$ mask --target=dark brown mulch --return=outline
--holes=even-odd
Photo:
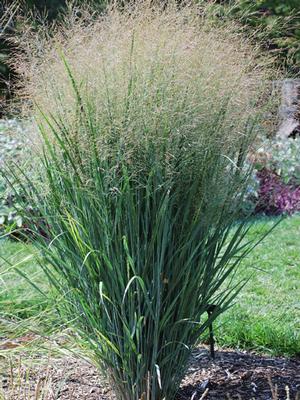
[[[188,373],[175,400],[220,400],[224,399],[253,400],[268,400],[273,399],[269,382],[273,384],[273,392],[278,386],[278,400],[287,400],[286,386],[289,386],[290,400],[295,400],[298,393],[300,399],[300,359],[274,358],[230,350],[217,351],[215,360],[210,359],[207,349],[202,348],[194,352]],[[31,368],[30,379],[31,392],[36,390],[38,380],[49,388],[47,399],[72,400],[116,400],[112,392],[104,380],[99,378],[97,371],[89,363],[77,358],[68,357],[49,361]],[[3,381],[4,391],[9,389],[9,373]],[[17,396],[11,396],[10,399],[27,400],[28,397]]]
[[[206,350],[200,349],[194,354],[190,369],[183,383],[179,394],[176,400],[199,400],[206,391],[204,398],[208,400],[237,399],[249,400],[251,399],[268,400],[272,399],[272,385],[274,393],[277,386],[279,400],[287,398],[286,386],[288,386],[291,400],[295,399],[298,394],[300,400],[300,359],[277,358],[230,350],[222,350],[217,352],[215,360],[211,360]]]

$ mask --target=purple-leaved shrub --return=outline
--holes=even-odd
[[[259,181],[258,197],[258,201],[255,208],[255,213],[263,212],[267,215],[278,215],[286,213],[291,214],[297,211],[300,211],[300,186],[292,181],[285,183],[280,175],[273,170],[264,168],[256,172],[256,174]]]

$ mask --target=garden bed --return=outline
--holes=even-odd
[[[258,400],[276,399],[280,400],[291,399],[298,399],[300,395],[300,358],[278,358],[231,350],[218,350],[215,360],[210,359],[207,348],[199,348],[193,355],[188,373],[182,384],[176,400],[198,400],[202,399],[215,400],[229,399]],[[18,376],[23,376],[24,384],[14,388],[15,395],[11,395],[10,399],[24,400],[30,398],[28,394],[29,390],[34,394],[38,387],[47,391],[46,400],[58,399],[63,400],[87,399],[92,400],[114,400],[115,398],[104,379],[99,379],[97,370],[84,360],[71,357],[67,357],[51,360],[44,358],[32,361],[38,363],[29,370],[18,366],[14,366],[15,382]],[[11,383],[10,368],[7,368],[6,376],[2,376],[4,392],[12,388]],[[287,386],[290,398],[287,394]]]

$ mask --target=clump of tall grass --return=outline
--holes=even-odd
[[[31,97],[41,136],[35,141],[34,151],[40,152],[40,182],[31,188],[39,213],[36,243],[42,251],[42,265],[52,283],[65,299],[61,312],[72,324],[92,352],[95,363],[107,373],[118,397],[123,400],[143,400],[173,399],[187,367],[188,359],[201,334],[214,319],[230,305],[243,283],[230,284],[241,259],[248,253],[253,244],[244,242],[247,225],[236,222],[248,174],[244,161],[262,116],[261,95],[267,76],[265,66],[259,63],[259,53],[229,27],[212,27],[206,20],[204,11],[194,6],[177,7],[174,3],[164,7],[144,2],[122,8],[113,7],[102,17],[84,15],[60,27],[52,39],[45,42],[43,49],[33,44],[29,49],[29,62],[23,70],[26,80],[26,92]],[[206,314],[212,304],[216,305],[208,320]]]

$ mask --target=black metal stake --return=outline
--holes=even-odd
[[[209,325],[209,336],[210,354],[212,359],[215,359],[215,350],[214,345],[215,343],[213,330],[213,326],[212,321]],[[216,305],[210,304],[212,305],[208,305],[207,312],[208,313],[208,317],[210,318],[214,311],[216,307]]]

